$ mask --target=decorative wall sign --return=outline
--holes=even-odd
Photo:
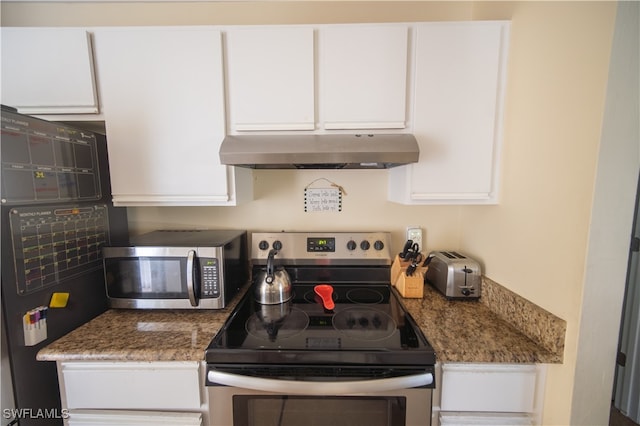
[[[332,182],[324,178],[319,178],[309,184],[305,189],[305,195],[304,200],[305,208],[305,212],[342,212],[342,194],[347,195],[343,187]],[[323,180],[331,184],[331,188],[311,188],[309,187],[320,180]]]

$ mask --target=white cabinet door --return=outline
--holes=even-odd
[[[78,28],[1,28],[2,59],[1,64],[1,104],[16,107],[20,113],[33,114],[98,113],[98,107],[93,66],[93,60],[90,36],[86,30]]]
[[[313,130],[315,126],[314,91],[314,32],[312,27],[282,26],[274,27],[243,27],[230,29],[226,34],[227,51],[229,114],[231,131],[276,130]]]
[[[104,28],[95,30],[95,53],[106,128],[113,199],[115,205],[224,205],[235,204],[239,197],[234,190],[242,172],[220,164],[218,151],[225,134],[224,100],[221,33],[216,29],[205,27],[127,27],[121,28]]]
[[[414,72],[415,76],[413,122],[414,131],[420,147],[420,163],[390,171],[390,200],[410,204],[433,203],[455,203],[484,204],[497,203],[499,172],[499,157],[501,145],[502,110],[509,24],[502,22],[452,22],[417,24],[416,34]]]
[[[335,25],[320,28],[320,76],[319,99],[321,107],[321,120],[325,129],[397,129],[405,127],[406,115],[408,25]]]

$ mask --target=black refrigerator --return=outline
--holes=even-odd
[[[3,424],[10,418],[22,426],[62,425],[65,414],[61,409],[56,367],[55,362],[36,361],[36,355],[40,349],[107,310],[101,251],[103,244],[128,244],[127,209],[112,206],[105,136],[100,134],[19,114],[3,105],[1,113],[1,282],[3,350],[10,365],[14,407],[2,407]]]

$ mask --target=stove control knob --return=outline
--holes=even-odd
[[[370,244],[369,241],[365,240],[363,240],[360,244],[361,249],[366,251],[367,250],[370,248]]]
[[[277,240],[273,242],[273,248],[276,250],[280,251],[282,248],[282,242],[278,240]]]
[[[259,242],[258,246],[260,250],[267,250],[269,247],[269,243],[265,240],[263,240]]]
[[[351,240],[347,242],[347,249],[350,251],[352,251],[356,249],[357,247],[357,245],[355,241]]]
[[[374,244],[374,248],[379,251],[383,249],[384,247],[384,243],[380,240],[376,240]]]

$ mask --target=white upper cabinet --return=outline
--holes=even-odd
[[[320,83],[319,92],[322,127],[326,129],[400,129],[406,126],[406,114],[408,34],[408,25],[370,25],[344,25],[328,26],[320,28],[319,57]]]
[[[95,34],[96,61],[105,119],[113,199],[115,205],[232,205],[240,201],[239,187],[251,181],[249,170],[241,170],[220,165],[218,151],[225,134],[225,121],[221,31],[208,27],[126,27],[96,29]]]
[[[232,131],[281,130],[313,130],[315,126],[314,87],[314,31],[312,27],[282,26],[271,27],[241,27],[229,29],[226,35],[227,53],[226,51],[229,110],[229,123]]]
[[[226,32],[227,83],[230,131],[234,133],[248,131],[285,131],[292,130],[315,131],[346,129],[401,129],[406,127],[407,89],[408,25],[382,24],[348,25],[231,27]],[[316,46],[315,37],[316,32],[318,41]]]
[[[6,28],[1,29],[2,60],[1,64],[1,104],[16,107],[19,112],[27,114],[61,114],[98,113],[98,105],[93,68],[93,61],[90,37],[86,30],[75,28]]]
[[[414,71],[413,130],[420,147],[420,161],[415,164],[390,170],[389,200],[409,204],[447,203],[484,204],[497,203],[502,132],[502,115],[505,81],[509,26],[507,22],[488,21],[482,22],[419,23],[416,27]]]

